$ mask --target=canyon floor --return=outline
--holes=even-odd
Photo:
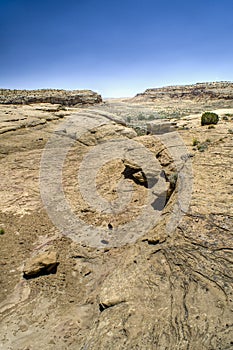
[[[149,102],[126,99],[111,99],[90,107],[65,107],[57,104],[43,103],[24,105],[0,105],[0,172],[1,176],[0,227],[0,349],[5,350],[89,350],[94,349],[115,350],[119,349],[178,350],[225,350],[233,348],[232,234],[233,230],[233,102],[229,100],[207,101],[186,101],[182,100]],[[118,201],[118,194],[126,196],[126,208],[120,213],[95,210],[96,198],[87,174],[82,179],[87,189],[88,203],[81,191],[78,175],[86,156],[99,147],[108,161],[95,169],[101,153],[93,153],[94,162],[89,165],[90,176],[96,170],[95,187],[100,198],[106,203]],[[160,180],[166,191],[165,201],[156,224],[150,224],[153,214],[145,201],[149,188],[143,172],[144,164],[149,170],[152,157],[161,170],[160,174],[155,174],[153,180],[158,181],[157,177],[164,175]],[[42,200],[42,191],[46,200],[50,189],[42,179],[43,173],[49,186],[53,186],[56,173],[56,158],[47,164],[43,155],[49,141],[54,135],[58,137],[50,149],[56,149],[57,160],[62,164],[62,187],[52,188],[55,194],[46,204]],[[123,140],[128,146],[133,142],[147,149],[149,155],[138,159],[142,166],[126,161],[131,148],[126,145],[124,156],[107,153],[112,141],[117,144]],[[70,231],[65,217],[63,222],[64,203],[59,191],[63,191],[72,213],[83,222],[83,226]],[[219,123],[213,127],[201,126],[201,114],[207,110],[216,111],[220,117]],[[170,125],[174,129],[170,133],[152,134],[147,132],[149,123],[158,125],[158,121]],[[92,233],[99,228],[103,229],[103,238]],[[65,144],[68,148],[65,159],[61,157]],[[122,191],[118,186],[119,181],[124,184]],[[145,211],[144,219],[136,220]],[[176,151],[182,152],[182,157],[176,156]],[[59,144],[64,139],[72,142]]]

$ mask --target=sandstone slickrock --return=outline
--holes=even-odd
[[[132,117],[145,109],[147,115],[150,111],[147,104],[135,104],[128,100],[124,102],[108,102],[98,110],[77,108],[67,110],[70,115],[56,116],[58,106],[49,104],[23,105],[0,105],[0,127],[15,127],[1,134],[0,153],[0,223],[4,226],[5,234],[0,236],[0,349],[5,350],[97,350],[165,350],[230,350],[233,345],[232,308],[233,302],[233,255],[232,234],[233,230],[232,177],[233,160],[232,134],[227,131],[233,127],[231,118],[223,119],[226,114],[233,115],[233,110],[220,100],[218,105],[220,120],[213,130],[200,125],[200,114],[191,113],[176,119],[178,133],[187,147],[187,157],[182,164],[186,166],[191,152],[193,186],[189,209],[184,211],[182,219],[177,226],[171,219],[175,204],[183,209],[178,190],[185,183],[179,172],[179,163],[175,164],[173,155],[179,147],[178,143],[171,149],[155,135],[136,136],[135,131],[112,119],[105,117],[118,111],[117,118],[126,120],[130,112]],[[108,151],[104,147],[106,141],[132,140],[145,146],[157,161],[164,173],[164,179],[170,195],[157,224],[139,236],[147,223],[142,221],[134,229],[140,234],[135,242],[112,248],[105,241],[101,249],[77,242],[66,231],[62,234],[50,219],[41,200],[39,188],[41,159],[46,143],[57,129],[59,137],[70,140],[72,145],[63,164],[62,189],[72,210],[85,224],[77,235],[85,233],[85,225],[105,228],[111,237],[115,228],[136,219],[145,205],[145,199],[149,189],[123,176],[126,165],[137,174],[144,172],[143,162],[149,167],[148,158],[132,163],[127,156],[114,159],[103,164],[97,173],[95,185],[100,197],[110,201],[121,201],[124,195],[131,194],[129,207],[118,215],[108,215],[97,210],[80,193],[80,185],[77,175],[85,157],[97,147],[103,147],[103,154]],[[59,264],[56,274],[42,275],[37,278],[23,279],[22,274],[23,262],[28,261],[29,270],[38,271],[43,260],[34,261],[46,251],[59,253]],[[203,112],[207,105],[178,99],[179,106]],[[194,137],[202,143],[209,139],[208,148],[201,153],[192,146]],[[19,124],[41,119],[47,123],[17,128]],[[176,112],[177,103],[169,98],[167,106]],[[131,184],[121,191],[117,191],[120,181]],[[156,111],[157,103],[152,103],[149,108]],[[78,121],[87,119],[82,129]],[[93,161],[89,167],[91,172],[95,165]],[[164,135],[172,138],[173,132]],[[54,256],[50,263],[58,261]],[[173,225],[175,230],[167,230]],[[89,176],[85,181],[89,185]],[[67,125],[59,125],[65,121]]]

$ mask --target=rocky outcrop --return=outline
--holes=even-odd
[[[90,90],[64,90],[52,89],[30,90],[20,90],[0,89],[0,104],[22,104],[43,103],[60,104],[65,106],[86,105],[90,105],[102,102],[101,96],[97,93]]]
[[[170,86],[158,88],[153,88],[147,89],[144,93],[140,93],[136,95],[133,99],[134,102],[141,101],[152,101],[172,99],[193,100],[233,100],[233,83],[229,82],[213,82],[209,83],[199,83],[191,85],[184,85]]]
[[[50,252],[45,252],[33,257],[27,261],[23,270],[25,278],[29,278],[36,277],[40,275],[52,273],[56,268],[58,264],[57,258],[57,254],[54,250]]]

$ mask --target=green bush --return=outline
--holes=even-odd
[[[3,235],[5,232],[6,231],[2,228],[0,228],[0,235]]]
[[[133,127],[136,132],[138,136],[143,136],[147,134],[147,132],[146,128],[142,126],[143,127],[137,126],[135,126]]]
[[[146,116],[141,113],[139,115],[138,113],[137,119],[140,120],[145,120],[146,118]]]
[[[194,138],[193,141],[192,145],[195,146],[197,146],[200,142],[198,139]]]
[[[200,152],[204,152],[208,147],[207,143],[200,143],[197,147],[198,151]]]
[[[201,120],[201,124],[202,126],[206,125],[217,124],[219,120],[219,116],[215,113],[211,112],[206,112],[202,114]]]
[[[173,173],[168,176],[168,179],[170,183],[170,187],[173,189],[175,189],[178,178],[178,173],[176,172]]]
[[[155,120],[156,119],[154,115],[150,114],[152,115],[149,115],[147,119],[149,120],[147,121]]]
[[[67,110],[65,106],[61,105],[59,105],[57,109],[57,111],[66,111]]]

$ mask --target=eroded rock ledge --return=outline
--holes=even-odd
[[[0,104],[19,104],[42,103],[46,103],[59,104],[67,106],[84,105],[90,105],[102,102],[102,97],[97,93],[90,90],[69,90],[51,89],[29,90],[20,90],[0,89]]]
[[[152,88],[145,90],[145,92],[137,94],[133,99],[135,101],[152,101],[160,99],[181,99],[194,100],[198,101],[199,100],[203,101],[208,100],[220,100],[218,99],[227,100],[233,100],[233,82],[212,82],[210,83],[199,83],[191,85],[182,85],[170,86],[158,88]]]

